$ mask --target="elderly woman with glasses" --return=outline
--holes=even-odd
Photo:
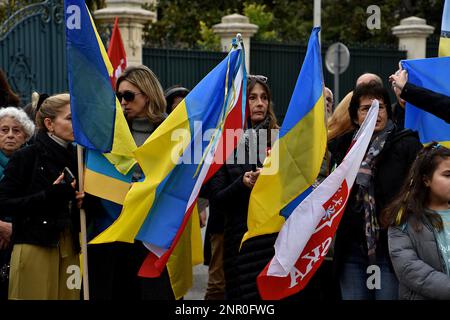
[[[222,236],[218,243],[211,243],[212,249],[223,255],[223,268],[225,279],[225,299],[258,299],[259,295],[256,286],[256,276],[270,259],[276,235],[257,237],[246,242],[240,251],[240,244],[243,236],[247,230],[247,215],[250,193],[259,176],[263,162],[272,143],[272,129],[278,129],[277,121],[273,109],[271,94],[266,77],[249,75],[248,79],[247,92],[249,111],[248,127],[241,139],[236,151],[204,187],[202,191],[210,201],[210,222],[214,219],[221,223]],[[216,227],[216,233],[220,235],[220,229]]]
[[[336,234],[336,238],[334,258],[334,267],[339,281],[341,294],[344,300],[389,300],[398,298],[398,282],[392,267],[389,256],[387,242],[387,230],[380,226],[380,216],[381,212],[391,200],[395,197],[407,175],[410,167],[421,147],[417,133],[407,129],[398,129],[392,120],[392,113],[389,95],[386,89],[374,81],[355,87],[349,108],[349,115],[355,126],[359,127],[365,119],[374,99],[379,100],[379,112],[372,139],[361,165],[346,208]],[[330,151],[338,164],[342,161],[349,148],[356,130],[335,138],[329,142]]]
[[[28,117],[25,112],[20,109],[13,107],[8,107],[0,110],[0,179],[3,178],[5,168],[12,154],[24,145],[33,135],[35,127],[33,123]],[[8,292],[9,262],[11,251],[10,243],[12,231],[12,217],[3,213],[0,216],[0,300],[5,300],[8,296]]]

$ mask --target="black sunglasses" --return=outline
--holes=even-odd
[[[120,103],[121,102],[123,98],[125,101],[130,102],[134,101],[136,95],[143,94],[141,93],[137,93],[130,91],[126,90],[128,91],[121,92],[117,92],[116,95]]]
[[[251,80],[253,79],[258,80],[264,83],[267,83],[268,79],[266,76],[260,75],[254,75],[248,74],[247,77],[250,81]]]

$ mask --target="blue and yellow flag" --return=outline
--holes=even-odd
[[[106,199],[115,203],[122,205],[125,199],[125,197],[131,187],[133,171],[132,169],[126,174],[120,173],[104,156],[104,155],[94,150],[87,150],[85,154],[84,188],[86,192],[101,198]]]
[[[444,57],[440,58],[435,58],[408,60],[402,61],[402,66],[408,73],[408,82],[421,87],[449,96],[450,94],[450,84],[449,80],[450,66],[450,57]],[[437,141],[450,148],[450,125],[443,120],[408,103],[407,102],[405,117],[405,127],[414,130],[418,131],[421,142],[425,144],[433,141]]]
[[[111,85],[110,79],[113,69],[84,0],[65,0],[66,42],[68,75],[71,104],[72,119],[75,141],[86,148],[105,153],[107,158],[121,173],[126,173],[134,166],[133,152],[136,146],[121,109],[120,103],[117,99]]]
[[[205,77],[188,95],[135,153],[137,160],[145,175],[145,181],[134,183],[125,200],[122,213],[113,225],[91,242],[100,243],[117,241],[132,242],[136,239],[143,242],[158,258],[147,264],[151,270],[145,273],[146,276],[158,276],[162,270],[188,222],[196,201],[200,189],[206,177],[211,175],[212,170],[218,170],[212,164],[216,158],[218,148],[227,129],[243,129],[245,113],[245,93],[246,77],[244,52],[240,43],[235,43],[228,56]],[[224,163],[227,153],[221,155],[220,163]]]
[[[446,56],[450,56],[450,1],[446,0],[444,6],[443,14],[442,16],[441,31],[439,47],[439,56],[442,57]]]
[[[248,231],[244,236],[243,241],[259,235],[274,233],[279,231],[285,220],[279,213],[313,184],[319,173],[326,147],[327,140],[324,109],[322,61],[318,36],[320,28],[316,27],[312,30],[305,58],[282,126],[280,130],[279,139],[275,141],[269,157],[265,161],[262,171],[251,193],[250,198],[247,223]],[[266,174],[273,166],[278,156],[278,170],[273,174]]]

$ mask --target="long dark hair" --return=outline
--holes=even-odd
[[[432,225],[440,232],[443,228],[443,222],[440,215],[426,207],[429,194],[429,190],[425,183],[425,179],[431,180],[436,169],[443,160],[450,158],[450,149],[446,148],[435,142],[425,147],[420,151],[411,167],[408,178],[403,185],[399,194],[382,212],[381,221],[384,227],[397,226],[406,223],[410,217],[415,217],[411,221],[413,227],[416,231],[420,231],[422,224],[420,223],[423,217],[428,218]]]
[[[274,110],[273,111],[273,107],[272,96],[271,91],[267,83],[267,77],[264,81],[262,76],[256,76],[250,75],[248,76],[247,87],[247,99],[256,84],[260,84],[262,86],[266,93],[268,101],[268,105],[267,116],[269,119],[269,129],[277,129],[279,128]]]

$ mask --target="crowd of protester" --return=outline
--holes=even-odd
[[[436,142],[423,148],[417,132],[404,128],[405,104],[410,103],[450,123],[450,97],[410,84],[406,70],[399,70],[390,76],[388,88],[379,76],[369,73],[362,74],[355,82],[355,87],[334,107],[333,93],[329,88],[323,87],[324,104],[328,133],[328,146],[317,185],[342,162],[357,131],[366,117],[374,99],[379,100],[379,111],[375,129],[361,165],[327,259],[304,290],[288,299],[380,300],[415,299],[450,299],[450,150]],[[28,106],[21,105],[19,96],[11,90],[4,72],[0,72],[0,299],[81,299],[81,287],[69,288],[67,284],[67,267],[80,264],[79,208],[86,208],[89,225],[97,227],[89,235],[90,240],[118,217],[121,209],[105,200],[78,191],[76,176],[78,170],[72,125],[69,94],[33,94],[32,102]],[[255,279],[273,256],[277,233],[251,238],[240,245],[247,228],[247,212],[251,193],[275,138],[270,133],[280,127],[274,111],[269,78],[258,75],[248,75],[247,94],[249,112],[245,130],[232,157],[243,161],[227,161],[202,188],[200,195],[202,199],[201,214],[208,213],[204,256],[209,268],[205,300],[237,300],[260,299]],[[118,242],[88,246],[90,290],[92,300],[119,300],[174,299],[167,267],[158,278],[138,277],[139,269],[149,250],[139,241],[132,243]],[[137,146],[141,146],[190,91],[179,84],[164,90],[153,71],[142,65],[127,68],[116,81],[116,93]],[[368,266],[379,266],[381,285],[373,290],[367,286]],[[133,182],[143,181],[145,175],[137,164],[133,170]],[[257,142],[262,133],[267,134],[267,144],[261,147]],[[389,89],[393,90],[398,101],[391,103]]]

